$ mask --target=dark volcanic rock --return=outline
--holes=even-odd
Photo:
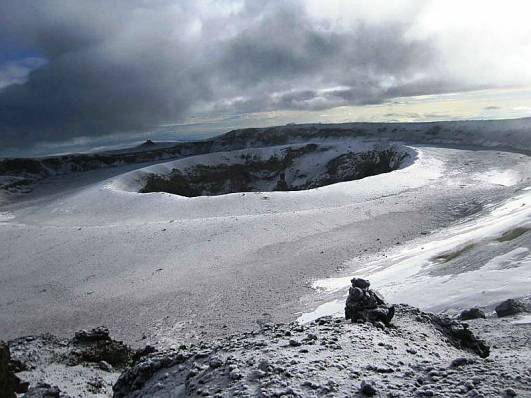
[[[360,321],[364,322],[368,321],[374,323],[382,322],[385,325],[389,325],[394,315],[394,307],[386,304],[382,296],[369,288],[370,282],[360,278],[353,278],[351,281],[352,286],[349,291],[349,295],[346,302],[345,311],[345,318],[354,322]]]
[[[139,148],[144,148],[151,147],[155,146],[155,144],[151,139],[147,139],[145,142],[139,145]]]
[[[8,346],[4,342],[0,342],[0,396],[8,398],[16,397],[15,392],[15,384],[13,378],[14,375],[11,372],[9,368],[10,354]]]
[[[483,319],[486,318],[485,313],[481,310],[477,308],[473,308],[465,310],[464,310],[460,313],[459,318],[461,320]]]
[[[146,346],[135,351],[132,357],[132,362],[134,363],[138,361],[144,357],[155,352],[156,352],[156,348],[150,345],[146,345]]]
[[[360,391],[363,395],[368,396],[372,396],[376,395],[377,392],[373,385],[365,381],[362,381],[360,388]]]
[[[468,362],[467,358],[463,357],[458,357],[451,362],[450,367],[456,368],[461,367],[467,364]]]
[[[8,345],[4,342],[0,340],[0,397],[7,398],[16,397],[16,393],[22,393],[27,391],[27,383],[21,382],[19,378],[13,373],[14,367],[11,361],[10,351]]]
[[[448,317],[447,316],[427,313],[423,313],[419,318],[427,318],[441,333],[447,337],[450,343],[456,347],[473,352],[483,358],[489,357],[490,352],[490,347],[482,340],[475,336],[466,323],[459,322]]]
[[[56,386],[52,386],[46,383],[39,383],[32,387],[31,387],[23,397],[26,398],[57,398],[61,397],[61,393],[60,389]]]
[[[122,373],[113,388],[115,398],[126,397],[137,392],[135,391],[141,390],[157,371],[177,365],[181,364],[188,360],[193,354],[186,351],[180,352],[170,352],[155,354],[149,357]]]
[[[72,342],[77,343],[89,343],[103,341],[109,341],[111,340],[108,329],[102,326],[100,326],[89,331],[83,330],[76,332]]]
[[[8,342],[11,355],[10,369],[24,379],[25,383],[19,383],[17,389],[20,393],[26,390],[29,397],[36,397],[59,396],[63,398],[70,396],[82,397],[103,396],[110,396],[112,392],[112,386],[125,366],[134,364],[134,358],[140,359],[154,349],[147,347],[136,352],[123,343],[113,340],[107,329],[101,327],[87,331],[78,331],[72,339],[64,339],[48,334],[21,337]],[[5,397],[0,392],[0,398]]]
[[[113,340],[109,335],[109,330],[103,327],[99,327],[87,332],[83,330],[76,333],[72,341],[74,348],[70,355],[71,362],[75,364],[85,362],[97,363],[104,361],[115,367],[119,367],[127,365],[131,362],[135,352],[128,346],[122,342]]]
[[[515,299],[508,299],[499,304],[495,309],[498,317],[504,317],[508,316],[515,315],[522,312],[526,312],[526,305],[523,303]]]

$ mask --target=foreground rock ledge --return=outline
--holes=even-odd
[[[531,374],[528,361],[531,356],[529,340],[530,325],[517,325],[512,319],[494,317],[474,319],[471,325],[443,316],[427,313],[406,305],[389,306],[380,295],[371,289],[368,281],[354,278],[352,293],[346,304],[346,321],[338,318],[324,317],[308,324],[265,324],[260,331],[242,333],[219,340],[172,348],[156,352],[149,346],[137,351],[111,338],[107,329],[102,327],[77,333],[72,340],[61,340],[49,335],[20,338],[9,342],[11,355],[4,345],[2,375],[11,397],[16,380],[21,392],[28,389],[24,397],[67,397],[72,396],[95,397],[107,396],[124,397],[325,397],[377,396],[390,397],[437,396],[442,397],[488,397],[531,396]],[[470,329],[480,330],[495,347],[491,356],[489,346]],[[15,372],[23,381],[13,378]]]
[[[443,317],[426,313],[407,305],[397,305],[392,325],[382,329],[370,323],[351,323],[337,318],[325,317],[306,325],[294,323],[286,325],[267,325],[260,331],[241,334],[213,343],[205,343],[157,353],[147,357],[121,375],[114,387],[114,397],[180,397],[205,396],[224,397],[241,396],[282,397],[339,397],[368,395],[398,397],[427,396],[453,397],[464,396],[505,396],[506,392],[529,391],[530,376],[485,357],[489,348],[476,338],[478,346],[463,344],[457,331],[468,330],[464,324]],[[504,379],[499,376],[511,372],[515,375]]]

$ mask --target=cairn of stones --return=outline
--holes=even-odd
[[[351,285],[345,308],[345,318],[353,322],[370,322],[380,327],[389,326],[396,310],[393,306],[388,305],[380,294],[374,290],[369,288],[371,283],[367,280],[359,278],[352,278]]]

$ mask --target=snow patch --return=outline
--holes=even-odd
[[[526,247],[518,247],[495,257],[477,269],[443,276],[434,276],[429,273],[440,266],[440,259],[452,253],[458,253],[474,245],[491,244],[508,232],[520,228],[526,231],[531,225],[531,191],[524,189],[521,194],[492,209],[489,214],[479,219],[467,222],[431,236],[429,241],[422,240],[395,253],[391,253],[385,260],[378,260],[370,263],[351,276],[318,280],[313,283],[312,287],[328,294],[343,292],[343,299],[323,304],[311,313],[302,315],[299,319],[303,321],[311,318],[313,313],[319,313],[319,316],[336,314],[342,311],[352,276],[370,279],[372,286],[380,291],[390,302],[410,304],[427,310],[436,311],[474,306],[482,306],[511,297],[527,295],[531,284],[531,260],[530,249]]]
[[[501,170],[493,169],[477,175],[476,178],[478,180],[490,184],[505,186],[507,187],[516,185],[521,181],[521,177],[516,171],[512,170]]]
[[[510,323],[521,325],[524,325],[531,324],[531,314],[529,314],[527,315],[520,316],[515,320]]]
[[[331,315],[336,316],[342,314],[345,304],[345,300],[334,300],[320,305],[312,311],[307,313],[303,313],[297,320],[301,324],[308,323],[326,315]]]

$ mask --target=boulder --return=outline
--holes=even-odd
[[[110,336],[108,330],[104,327],[98,327],[88,331],[82,330],[76,333],[72,341],[74,348],[70,354],[70,363],[73,365],[86,362],[91,363],[99,363],[104,361],[114,367],[120,367],[128,365],[132,362],[135,352],[127,345],[120,341],[113,340]]]
[[[485,319],[486,318],[485,313],[481,310],[478,308],[471,308],[462,311],[459,316],[459,319],[462,320]]]
[[[15,384],[13,379],[13,375],[9,368],[10,355],[9,348],[6,343],[0,342],[0,397],[12,398],[16,397],[15,392]]]
[[[485,341],[474,335],[472,331],[468,328],[468,324],[460,322],[443,315],[429,314],[428,316],[434,326],[448,338],[450,343],[461,349],[473,352],[483,358],[489,357],[490,352],[490,348]]]
[[[526,305],[523,303],[515,299],[508,299],[499,304],[495,309],[498,317],[504,317],[508,316],[515,315],[522,312],[526,312]]]
[[[0,397],[4,398],[15,398],[17,393],[23,393],[27,391],[28,383],[22,381],[13,373],[13,363],[11,360],[9,346],[4,342],[0,340]]]
[[[364,381],[363,380],[360,386],[360,393],[365,396],[372,396],[376,395],[377,391],[373,385],[370,382]]]
[[[93,329],[89,331],[83,330],[76,332],[72,342],[76,343],[89,343],[101,341],[109,341],[111,340],[108,329],[102,326]]]
[[[57,398],[61,397],[61,393],[60,389],[56,386],[52,386],[46,383],[40,382],[30,388],[27,392],[22,398]]]
[[[349,290],[349,295],[346,302],[345,311],[345,318],[354,322],[369,322],[376,324],[381,322],[385,325],[389,325],[394,315],[394,307],[388,305],[380,294],[369,288],[370,282],[364,279],[354,277],[351,281],[352,286]]]

